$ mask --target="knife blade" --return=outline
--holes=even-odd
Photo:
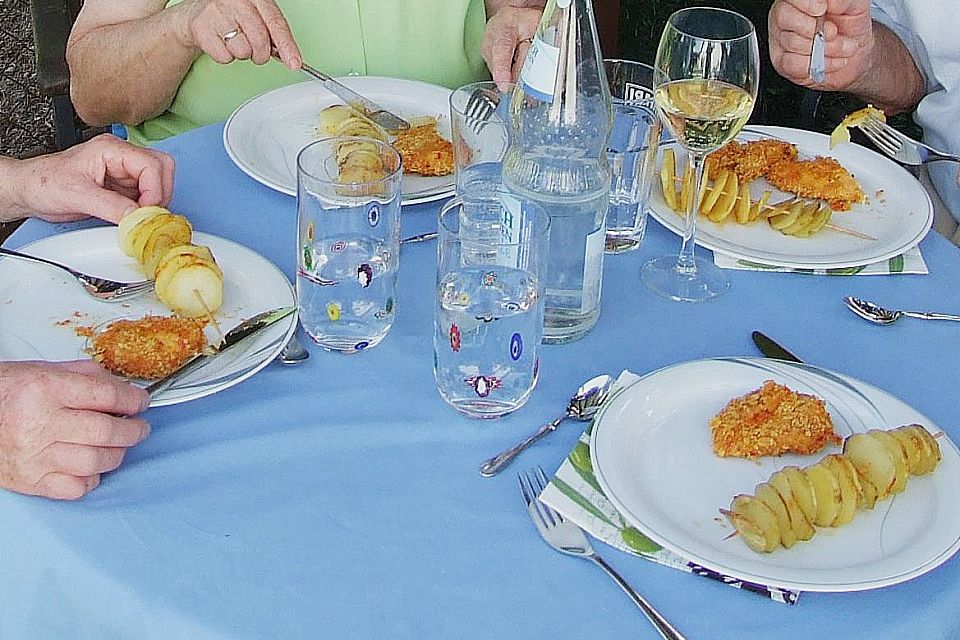
[[[263,312],[243,321],[225,334],[223,340],[213,353],[203,353],[196,355],[175,371],[149,385],[145,389],[149,394],[154,395],[167,389],[184,376],[198,369],[227,351],[280,320],[294,313],[296,308],[291,306],[274,309]]]
[[[753,331],[751,335],[754,342],[764,356],[771,358],[793,362],[802,363],[802,360],[760,331]]]
[[[825,40],[824,27],[825,15],[817,16],[817,19],[811,53],[811,57],[809,67],[809,76],[812,81],[817,84],[822,84],[825,79]]]
[[[407,121],[341,83],[325,73],[303,62],[301,62],[301,71],[312,78],[322,83],[326,89],[343,100],[345,104],[390,133],[409,129],[411,125]],[[277,49],[273,47],[271,51],[273,57],[280,59]]]

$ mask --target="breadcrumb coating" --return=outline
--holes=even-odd
[[[809,454],[819,451],[829,444],[839,445],[842,441],[835,431],[824,401],[812,395],[795,392],[771,380],[766,380],[760,388],[729,402],[724,409],[710,420],[714,452],[719,456],[752,458],[788,453]]]
[[[826,201],[834,211],[848,211],[854,203],[859,203],[865,201],[865,194],[853,176],[834,158],[818,157],[812,160],[801,160],[783,161],[772,165],[765,174],[766,179],[774,186],[784,191],[806,198],[813,198]]]
[[[750,182],[763,176],[769,167],[784,160],[793,160],[797,158],[798,152],[796,146],[785,141],[773,139],[763,139],[742,143],[732,141],[723,147],[712,153],[707,158],[707,166],[711,176],[718,175],[721,170],[725,169],[733,171],[741,182]]]
[[[412,128],[399,133],[392,145],[401,156],[405,172],[418,174],[426,176],[441,176],[453,173],[454,167],[453,148],[452,143],[438,134],[435,123]]]
[[[147,316],[138,320],[119,320],[112,323],[103,331],[93,337],[90,354],[109,371],[125,376],[151,380],[161,378],[180,368],[185,362],[203,349],[206,340],[203,331],[206,321],[200,319],[157,316]]]

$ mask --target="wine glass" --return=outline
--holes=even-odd
[[[758,88],[759,54],[755,28],[748,19],[732,11],[706,7],[693,7],[680,10],[671,15],[661,37],[654,66],[654,99],[662,119],[688,154],[693,173],[692,196],[688,201],[682,242],[679,255],[656,258],[645,264],[641,271],[641,280],[655,293],[674,300],[694,302],[708,300],[728,290],[729,281],[725,274],[710,261],[694,256],[694,242],[706,155],[733,140],[751,115]]]

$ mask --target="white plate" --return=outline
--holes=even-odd
[[[318,81],[307,81],[276,89],[252,98],[236,109],[224,125],[223,140],[227,154],[241,170],[258,182],[288,195],[296,195],[296,158],[300,149],[322,136],[317,132],[319,111],[334,104],[343,104],[343,100],[327,91]],[[451,140],[448,99],[451,92],[445,88],[417,81],[367,76],[338,78],[342,83],[401,117],[434,116],[438,119],[438,133]],[[411,204],[436,200],[454,194],[454,176],[430,177],[405,174],[402,183],[402,204]]]
[[[118,318],[137,318],[148,314],[171,315],[153,293],[122,303],[101,302],[90,297],[71,276],[54,268],[11,258],[0,259],[0,360],[36,360],[59,361],[90,358],[84,351],[88,340],[75,332],[78,327],[94,327]],[[218,237],[194,232],[194,242],[210,247],[224,274],[223,304],[216,317],[225,332],[244,319],[266,310],[296,304],[290,281],[275,265],[246,247]],[[203,397],[235,385],[263,368],[280,352],[297,325],[297,314],[292,314],[222,355],[152,398],[150,406],[165,406]],[[121,280],[139,280],[144,276],[136,267],[136,261],[122,253],[118,247],[116,226],[85,229],[51,236],[23,247],[22,252],[58,261],[94,275]]]
[[[752,125],[737,138],[741,141],[773,136],[797,145],[802,157],[828,156],[836,158],[857,179],[868,198],[868,202],[854,205],[850,212],[834,212],[831,223],[872,236],[876,241],[862,239],[827,229],[809,238],[797,238],[784,235],[762,222],[749,225],[716,224],[700,216],[695,240],[698,245],[742,259],[768,265],[797,268],[822,269],[851,267],[878,262],[900,254],[919,243],[930,229],[933,221],[933,208],[929,196],[919,182],[901,167],[885,157],[857,144],[843,144],[829,150],[829,137],[819,133],[780,127]],[[658,187],[651,192],[650,207],[653,216],[662,224],[679,235],[683,234],[682,218],[668,208]],[[766,190],[773,190],[772,203],[792,196],[772,188],[762,178],[751,183],[751,194],[756,199]],[[686,153],[674,143],[670,145],[682,159]]]
[[[736,538],[726,538],[734,529],[717,510],[727,508],[736,493],[751,493],[776,470],[791,464],[809,465],[827,453],[810,456],[789,455],[751,460],[718,457],[712,451],[709,421],[731,399],[758,388],[766,379],[773,379],[797,391],[816,394],[825,401],[840,436],[875,428],[890,428],[909,423],[922,424],[935,434],[940,431],[931,421],[896,398],[868,384],[818,368],[762,359],[716,359],[683,363],[648,374],[606,402],[597,419],[591,437],[591,454],[596,478],[609,499],[629,522],[662,546],[700,565],[738,578],[791,589],[830,592],[866,590],[900,583],[929,571],[946,561],[960,548],[960,509],[955,508],[960,485],[960,453],[945,433],[938,440],[944,457],[934,474],[910,477],[905,492],[878,503],[873,511],[859,511],[851,524],[836,528],[819,528],[811,540],[768,554],[757,554]]]

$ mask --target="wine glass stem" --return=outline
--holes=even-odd
[[[684,232],[680,251],[677,261],[677,272],[687,276],[695,276],[697,272],[694,253],[695,249],[694,238],[700,209],[701,191],[701,184],[704,170],[706,154],[690,152],[689,156],[693,171],[693,182],[691,186],[692,196],[687,204]]]

